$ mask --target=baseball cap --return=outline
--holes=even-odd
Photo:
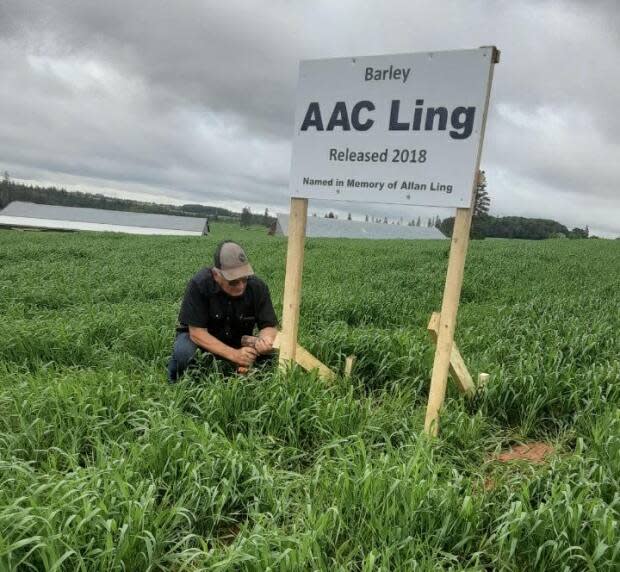
[[[232,241],[224,241],[218,245],[214,255],[214,266],[219,269],[226,280],[230,281],[249,276],[255,274],[248,261],[246,254],[240,245]]]

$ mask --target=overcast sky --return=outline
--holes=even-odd
[[[570,227],[589,225],[592,232],[605,236],[620,236],[620,0],[511,0],[306,1],[106,0],[0,0],[0,169],[8,171],[12,178],[146,200],[181,203],[190,202],[284,212],[288,205],[288,180],[298,62],[302,59],[456,49],[495,45],[501,50],[501,63],[496,67],[482,161],[492,201],[491,214],[554,218]],[[397,216],[403,208],[340,204],[339,211],[360,218],[367,212]],[[447,212],[409,207],[405,217]],[[330,205],[311,201],[310,212],[324,213]]]

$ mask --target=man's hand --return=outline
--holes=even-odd
[[[256,349],[251,347],[242,347],[242,348],[235,350],[234,357],[231,361],[237,365],[246,368],[251,366],[259,355]]]
[[[257,352],[261,355],[263,355],[271,353],[273,349],[273,340],[269,338],[263,338],[259,337],[255,344],[255,348]]]
[[[251,347],[255,348],[259,355],[263,355],[271,353],[273,350],[273,337],[268,335],[258,337],[254,336],[244,335],[241,339],[242,347]]]

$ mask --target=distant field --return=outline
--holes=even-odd
[[[430,443],[421,432],[434,350],[424,329],[431,312],[440,308],[449,241],[379,241],[314,239],[307,241],[300,342],[338,372],[349,354],[359,356],[353,378],[330,386],[302,371],[224,378],[215,373],[168,387],[164,374],[179,305],[188,278],[210,261],[216,242],[227,237],[244,243],[256,271],[269,285],[280,316],[286,243],[260,229],[244,231],[233,225],[213,224],[213,235],[204,238],[152,237],[0,231],[0,570],[268,570],[619,570],[620,562],[620,241],[585,240],[523,241],[488,240],[471,243],[456,337],[471,372],[492,374],[487,390],[468,403],[450,387],[439,438]],[[543,464],[500,463],[491,458],[511,444],[533,440],[549,442],[557,452]]]

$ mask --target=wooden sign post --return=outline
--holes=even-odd
[[[471,209],[457,209],[452,239],[447,273],[437,335],[437,342],[431,380],[430,390],[425,422],[425,432],[437,436],[439,411],[444,401],[448,374],[456,324],[456,320],[464,271],[464,266],[469,240],[472,213]]]
[[[288,242],[283,304],[282,328],[279,359],[281,366],[295,359],[298,334],[301,297],[301,292],[304,252],[305,231],[306,227],[308,200],[304,198],[292,198],[291,202],[288,232]]]
[[[480,174],[479,170],[494,68],[494,64],[499,63],[499,51],[493,46],[491,63],[489,70],[486,98],[480,136],[478,151],[476,158],[474,183],[472,189],[471,204],[469,208],[457,208],[453,231],[449,258],[437,336],[437,342],[432,373],[427,409],[425,419],[425,430],[428,435],[437,436],[439,429],[439,412],[444,402],[448,375],[456,325],[456,321],[464,273],[465,261],[468,247],[474,202]]]
[[[283,303],[282,328],[274,345],[279,351],[279,366],[284,369],[294,362],[309,371],[317,370],[320,377],[325,380],[331,380],[335,377],[335,373],[297,343],[298,337],[302,284],[305,232],[306,228],[308,200],[304,198],[292,198],[291,202],[288,232],[288,241]]]

